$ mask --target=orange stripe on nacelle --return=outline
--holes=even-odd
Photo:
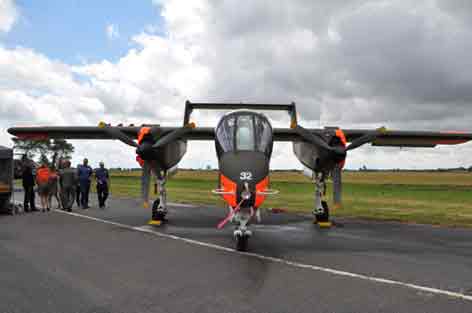
[[[150,133],[151,129],[150,127],[143,127],[139,130],[138,137],[138,142],[140,145],[142,141],[144,137],[144,136]]]
[[[346,147],[347,143],[347,141],[344,132],[340,129],[336,129],[336,134],[335,132],[336,137],[338,137],[341,141],[344,147]],[[339,163],[341,166],[341,168],[344,168],[345,164],[345,160],[344,160]]]
[[[340,139],[344,146],[345,146],[347,145],[347,141],[344,133],[341,129],[336,129],[336,134],[335,132],[336,137],[338,137]]]

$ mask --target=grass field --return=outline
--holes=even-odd
[[[367,219],[390,220],[441,225],[472,227],[472,174],[463,172],[346,172],[343,175],[343,207],[332,211],[333,216],[354,217]],[[219,197],[212,194],[211,190],[216,187],[217,179],[217,171],[181,171],[168,182],[169,200],[173,202],[207,204],[225,206]],[[313,184],[301,174],[296,172],[273,172],[271,176],[271,188],[281,190],[279,195],[268,198],[263,207],[285,208],[295,212],[311,212],[313,205]],[[114,196],[121,196],[140,197],[140,172],[114,172],[112,176],[112,192]],[[328,198],[331,198],[330,185],[328,185]]]

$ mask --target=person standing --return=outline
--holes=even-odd
[[[76,183],[76,199],[77,207],[81,207],[81,193],[80,186],[80,182],[77,178]],[[77,174],[78,170],[78,168],[82,165],[78,164],[77,163],[76,176],[78,178]]]
[[[36,180],[38,187],[38,193],[40,197],[41,202],[42,212],[48,211],[50,210],[48,198],[49,196],[49,178],[50,174],[48,166],[46,163],[42,163],[40,167],[38,169],[36,175]]]
[[[58,173],[55,168],[51,167],[50,169],[49,182],[48,204],[49,209],[50,208],[52,207],[52,197],[54,196],[56,200],[57,204],[57,208],[61,210],[62,206],[61,202],[59,198],[59,191],[58,187],[59,181],[59,177]]]
[[[92,168],[88,165],[88,160],[86,157],[83,161],[83,164],[79,166],[78,171],[78,175],[80,187],[81,199],[81,203],[82,209],[88,209],[89,207],[88,203],[89,199],[90,186],[91,182],[91,176],[93,172]]]
[[[103,161],[99,163],[99,168],[95,170],[96,185],[99,205],[100,208],[103,209],[105,208],[105,203],[108,197],[109,193],[109,174],[108,169],[105,169]]]
[[[76,170],[72,169],[70,161],[66,160],[64,163],[64,167],[59,173],[60,195],[63,210],[69,211],[70,212],[76,198],[76,190],[78,183],[77,174]]]
[[[23,163],[22,181],[24,192],[24,201],[23,205],[25,212],[37,211],[35,204],[35,191],[34,193],[35,180],[33,172],[33,167],[32,163],[28,160],[24,158]]]

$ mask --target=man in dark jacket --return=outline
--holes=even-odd
[[[99,165],[100,167],[97,169],[95,169],[96,185],[99,207],[104,210],[106,204],[105,203],[108,197],[109,193],[109,174],[108,169],[105,168],[103,162],[100,162]]]
[[[24,202],[23,204],[25,212],[37,211],[35,204],[35,194],[34,190],[35,182],[35,178],[33,172],[33,166],[31,161],[24,158],[23,163],[22,182],[24,190]]]
[[[71,168],[71,162],[67,160],[63,164],[63,169],[59,173],[60,181],[59,179],[61,190],[61,199],[63,210],[66,210],[70,212],[76,198],[76,187],[78,183],[77,174],[76,170]]]
[[[88,203],[89,197],[90,188],[91,180],[91,176],[93,172],[92,168],[88,165],[88,159],[85,158],[82,165],[77,170],[80,187],[81,197],[81,201],[82,209],[88,209],[89,207]]]

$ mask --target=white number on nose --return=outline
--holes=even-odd
[[[250,172],[241,172],[240,175],[240,180],[252,180],[252,173]]]

